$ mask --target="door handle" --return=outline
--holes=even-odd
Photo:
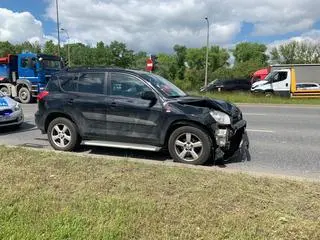
[[[110,107],[113,108],[117,106],[117,103],[115,102],[111,102]]]
[[[72,105],[74,103],[74,99],[68,99],[67,104]]]
[[[286,88],[288,85],[288,83],[286,83]]]

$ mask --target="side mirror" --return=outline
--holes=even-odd
[[[155,93],[151,91],[145,91],[147,92],[143,92],[141,96],[141,98],[145,100],[156,101],[157,99]]]
[[[145,91],[147,92],[143,92],[141,96],[142,99],[146,100],[150,100],[149,108],[150,106],[150,108],[156,104],[157,100],[155,93],[151,91]]]

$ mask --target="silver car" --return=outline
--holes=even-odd
[[[23,122],[24,120],[24,116],[23,111],[20,104],[6,95],[0,91],[0,127],[15,126],[19,127]]]

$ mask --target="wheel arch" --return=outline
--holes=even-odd
[[[164,141],[164,145],[167,146],[168,144],[169,139],[172,133],[177,129],[181,127],[188,126],[195,127],[200,129],[206,133],[207,133],[212,142],[212,144],[215,144],[215,139],[212,131],[210,131],[210,129],[204,125],[198,122],[190,120],[176,120],[170,125],[166,132],[165,138]]]
[[[65,118],[69,120],[75,124],[76,129],[81,137],[82,135],[82,134],[79,128],[77,123],[76,122],[69,114],[60,112],[53,112],[49,113],[45,120],[44,125],[44,130],[46,134],[50,123],[51,122],[55,119],[58,118]]]
[[[17,81],[17,85],[16,89],[17,87],[17,92],[19,92],[19,90],[23,87],[29,88],[28,89],[30,92],[32,89],[32,83],[27,79],[18,79]]]

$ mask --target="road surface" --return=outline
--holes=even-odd
[[[259,105],[249,104],[239,105],[248,124],[248,133],[250,141],[250,150],[251,160],[243,162],[234,162],[226,164],[224,168],[237,169],[243,171],[257,172],[309,178],[319,180],[320,178],[320,106]],[[50,148],[46,135],[42,135],[35,125],[34,120],[34,115],[37,105],[35,104],[23,105],[25,117],[25,122],[19,131],[5,131],[0,128],[0,144],[27,146],[39,148]],[[85,148],[83,151],[95,154],[103,154],[119,156],[129,156],[139,158],[149,159],[153,161],[171,161],[169,156],[165,154],[149,152],[120,150],[116,149],[92,148]]]

